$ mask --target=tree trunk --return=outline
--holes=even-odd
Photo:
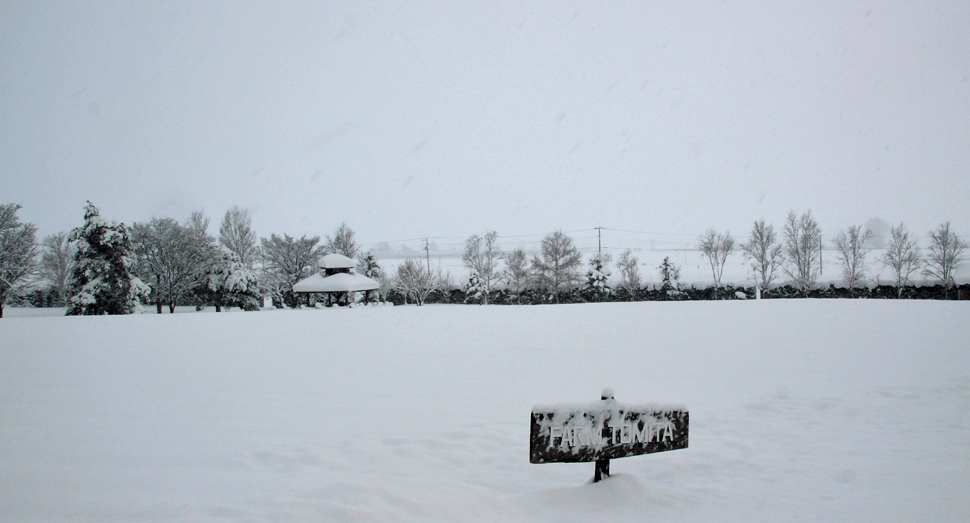
[[[161,288],[160,275],[156,275],[156,289],[155,293],[156,301],[156,314],[162,314],[162,304],[160,290]]]

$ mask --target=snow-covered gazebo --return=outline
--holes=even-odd
[[[338,254],[328,254],[320,259],[318,263],[319,271],[305,279],[300,281],[293,286],[293,292],[297,294],[303,293],[307,295],[308,304],[310,294],[322,293],[328,295],[327,304],[329,305],[331,295],[336,294],[345,294],[349,296],[350,292],[366,291],[378,289],[380,285],[377,281],[354,272],[355,262],[348,257]]]

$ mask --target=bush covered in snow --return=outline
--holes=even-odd
[[[249,311],[260,310],[260,298],[257,279],[255,272],[244,265],[237,254],[225,246],[221,246],[207,270],[206,277],[206,286],[203,293],[207,300],[216,307],[218,313],[222,307],[236,307]]]

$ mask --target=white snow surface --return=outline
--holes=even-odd
[[[543,306],[423,306],[102,317],[19,317],[14,308],[0,322],[0,522],[220,521],[432,521],[970,521],[970,306],[965,302],[873,300],[750,300],[729,302],[657,302]],[[592,485],[593,464],[529,464],[529,424],[532,405],[594,402],[608,385],[621,403],[681,403],[690,409],[690,448],[611,461],[612,478]]]

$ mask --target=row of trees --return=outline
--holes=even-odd
[[[293,284],[310,275],[319,257],[330,252],[358,260],[358,272],[381,282],[377,300],[394,291],[420,306],[433,292],[454,286],[450,275],[409,258],[392,275],[385,274],[372,253],[361,251],[353,230],[343,223],[323,240],[318,236],[296,238],[285,234],[258,238],[247,211],[234,206],[223,216],[217,239],[208,234],[209,219],[196,211],[183,224],[171,218],[157,218],[128,227],[102,219],[96,206],[87,204],[83,226],[69,233],[51,234],[38,244],[34,225],[18,221],[19,204],[0,205],[0,310],[13,290],[32,282],[45,281],[53,305],[68,306],[68,314],[105,314],[129,312],[142,303],[154,304],[158,312],[187,302],[224,308],[258,309],[260,297],[270,297],[277,306],[296,306]],[[517,296],[527,290],[543,292],[558,303],[561,291],[579,289],[592,300],[604,299],[617,290],[633,296],[642,284],[639,259],[627,250],[614,261],[619,276],[615,289],[610,285],[612,256],[600,253],[589,258],[584,272],[582,255],[570,236],[557,230],[543,239],[538,253],[528,254],[520,248],[505,253],[499,246],[497,232],[468,237],[462,259],[471,274],[462,294],[470,301],[486,304],[497,285]],[[767,289],[782,272],[804,293],[818,281],[821,265],[822,231],[810,214],[790,212],[780,234],[762,219],[754,222],[749,241],[738,245],[751,265],[758,290]],[[915,271],[940,281],[948,291],[954,285],[953,272],[967,247],[946,222],[930,234],[930,250],[924,255],[903,224],[891,228],[889,244],[878,261],[892,270],[900,296]],[[865,278],[873,233],[860,226],[851,226],[832,240],[848,287],[854,287]],[[737,246],[731,235],[710,229],[698,238],[698,250],[710,262],[716,298],[726,262]],[[676,293],[680,269],[667,258],[658,268],[665,292]]]
[[[296,306],[296,298],[292,289],[294,284],[310,275],[320,257],[328,253],[337,253],[353,258],[360,253],[352,230],[343,223],[324,243],[319,236],[302,236],[298,238],[285,234],[259,238],[252,228],[252,222],[246,210],[234,207],[223,216],[217,239],[206,234],[210,221],[199,213],[193,213],[184,226],[171,218],[153,219],[147,223],[133,225],[135,250],[140,266],[140,275],[151,279],[152,301],[160,313],[163,302],[167,304],[170,311],[190,297],[196,302],[215,305],[218,312],[223,307],[238,307],[247,310],[257,310],[261,296],[269,297],[278,305]],[[362,255],[359,260],[371,276],[380,270],[372,256]]]
[[[518,293],[527,288],[545,289],[558,297],[558,290],[579,285],[584,281],[582,273],[582,255],[570,237],[561,231],[555,231],[544,238],[541,243],[540,252],[529,257],[521,248],[505,254],[497,245],[497,232],[491,231],[482,236],[474,235],[467,239],[462,260],[471,273],[466,291],[470,298],[488,305],[489,294],[498,282],[505,283],[512,292]],[[611,292],[608,280],[611,274],[608,265],[611,260],[610,255],[598,253],[589,260],[584,283],[596,294],[607,294]],[[620,260],[622,285],[639,285],[638,260],[627,251]],[[504,260],[505,268],[500,270],[500,262]]]
[[[285,234],[259,239],[254,231],[247,211],[234,207],[224,215],[217,239],[208,234],[209,220],[201,213],[192,213],[183,224],[172,218],[156,218],[130,227],[103,219],[98,209],[89,202],[84,211],[84,225],[70,232],[50,235],[37,245],[36,226],[19,222],[17,213],[21,207],[15,204],[0,205],[0,312],[11,294],[26,287],[44,285],[52,306],[67,306],[67,314],[123,314],[132,312],[145,303],[153,303],[160,314],[165,305],[171,313],[178,304],[214,305],[217,311],[231,307],[258,310],[261,296],[270,296],[279,304],[296,305],[291,286],[307,275],[322,254],[332,251],[354,257],[358,250],[353,231],[343,223],[322,245],[318,236],[295,238]],[[372,255],[363,255],[362,264],[372,277],[380,269]]]
[[[783,272],[797,288],[806,291],[814,286],[820,276],[822,243],[821,229],[809,211],[799,216],[793,210],[787,217],[779,239],[773,227],[762,219],[755,222],[748,242],[740,245],[751,266],[759,290],[768,288],[779,272]],[[948,292],[955,284],[954,271],[968,245],[952,231],[950,222],[945,222],[929,233],[930,243],[929,251],[924,255],[903,223],[891,227],[889,243],[877,261],[891,270],[900,297],[911,276],[922,267],[922,274],[928,278],[938,280]],[[865,279],[869,269],[866,258],[871,251],[872,231],[857,225],[839,232],[832,241],[842,270],[843,282],[852,289]],[[726,258],[734,251],[734,241],[729,233],[719,233],[711,229],[699,238],[698,247],[703,256],[709,260],[716,290],[719,286]]]
[[[473,234],[466,242],[463,262],[472,273],[465,293],[472,299],[487,304],[489,294],[495,283],[501,281],[516,293],[528,287],[545,289],[558,296],[559,291],[581,285],[584,281],[580,273],[581,255],[570,238],[559,230],[543,239],[540,252],[529,259],[521,249],[505,254],[497,246],[497,235],[493,230],[482,237]],[[768,288],[782,272],[795,287],[805,293],[814,287],[821,273],[822,230],[809,211],[799,215],[792,211],[788,215],[780,235],[763,219],[754,222],[748,242],[738,245],[751,265],[758,292]],[[953,273],[968,245],[951,230],[951,224],[947,221],[930,233],[930,250],[924,255],[903,223],[891,228],[889,244],[878,261],[891,270],[900,297],[911,276],[922,267],[924,276],[940,281],[948,293],[954,285]],[[852,288],[860,284],[868,273],[867,256],[871,251],[872,232],[860,226],[851,226],[834,237],[833,242],[846,286]],[[731,234],[710,229],[698,238],[697,248],[710,264],[716,298],[728,257],[735,251],[736,243]],[[607,295],[613,291],[608,284],[610,255],[597,253],[589,261],[585,277],[586,293],[594,297]],[[640,287],[639,260],[626,250],[616,262],[620,273],[619,288],[633,293]],[[663,291],[675,292],[680,269],[667,258],[659,268]],[[499,270],[499,260],[505,260],[506,268]]]

